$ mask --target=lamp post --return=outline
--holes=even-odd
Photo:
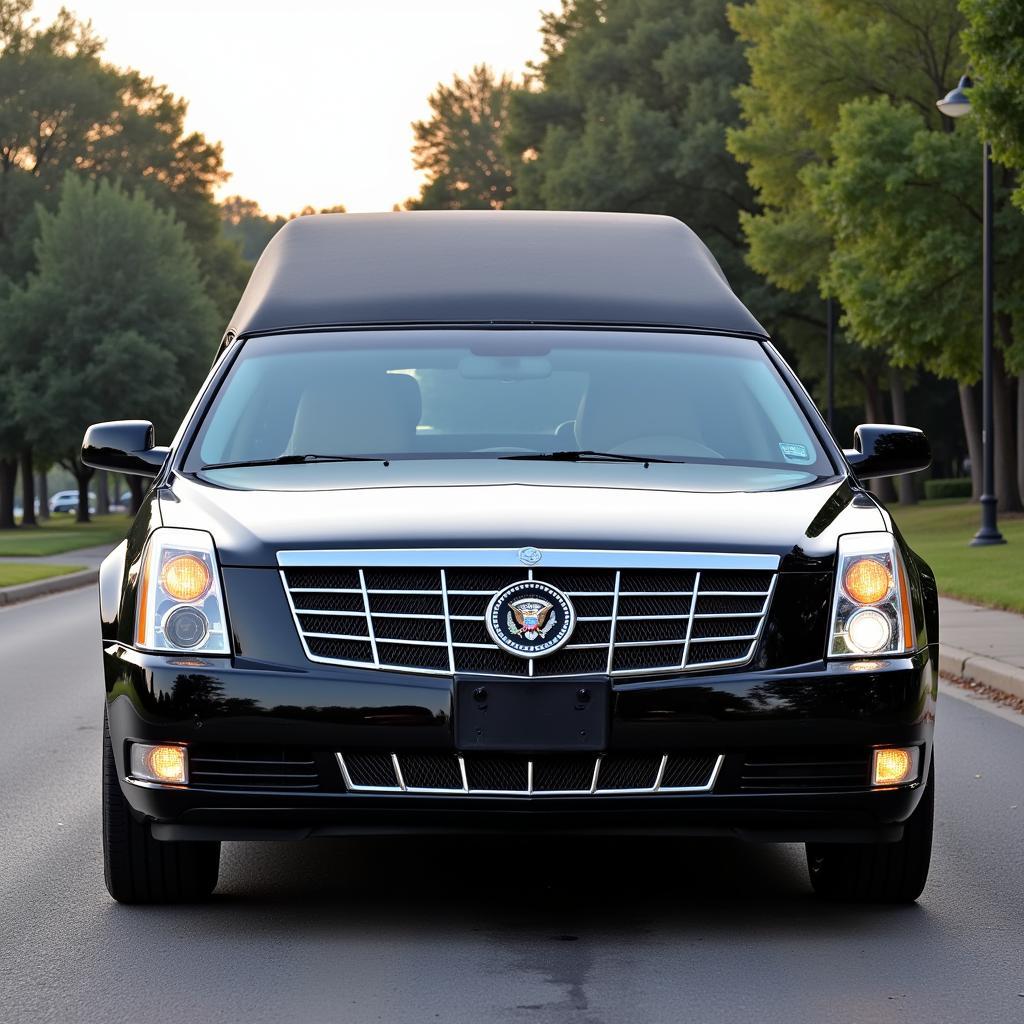
[[[969,544],[976,546],[1006,543],[997,526],[997,501],[994,477],[994,361],[993,338],[993,170],[990,145],[986,140],[983,144],[983,411],[982,421],[983,475],[981,502],[981,526]],[[955,118],[967,115],[972,111],[968,91],[972,85],[971,77],[964,75],[954,89],[936,103],[939,110],[948,117]]]

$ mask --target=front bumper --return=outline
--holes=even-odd
[[[150,655],[113,643],[104,652],[110,734],[124,793],[137,816],[150,820],[159,839],[288,839],[326,835],[482,832],[730,835],[774,841],[894,841],[919,800],[930,761],[937,681],[935,649],[891,661],[823,663],[769,671],[733,672],[613,683],[608,755],[685,752],[723,758],[712,786],[705,792],[542,797],[353,792],[347,788],[336,755],[340,752],[454,753],[451,679],[311,665],[303,671],[249,662]],[[183,742],[195,750],[298,749],[317,766],[316,788],[289,792],[199,784],[182,788],[142,785],[126,780],[126,751],[130,742]],[[865,771],[863,786],[831,786],[828,780],[756,791],[744,784],[744,765],[759,758],[816,758],[830,750],[861,751],[867,764],[872,746],[921,746],[922,777],[912,785],[872,791]]]

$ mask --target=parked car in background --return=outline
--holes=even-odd
[[[131,511],[132,501],[132,492],[129,490],[121,493],[115,502],[111,503],[108,510],[112,513],[126,513]]]
[[[51,514],[66,513],[76,513],[78,506],[79,494],[78,490],[66,490],[55,493],[50,499],[49,506]],[[89,491],[89,512],[93,515],[96,511],[96,493]]]

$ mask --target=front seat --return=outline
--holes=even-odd
[[[381,374],[374,376],[360,375],[339,380],[334,378],[311,382],[300,397],[286,454],[353,455],[410,452],[419,415],[410,389],[398,383],[394,375]]]
[[[621,378],[594,376],[581,400],[576,419],[576,435],[581,449],[667,457],[720,458],[721,454],[703,443],[699,416],[687,399],[687,393],[674,375],[641,377],[628,375]]]

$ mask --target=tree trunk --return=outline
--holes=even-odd
[[[137,514],[140,508],[145,491],[143,479],[135,475],[131,475],[126,477],[132,496],[130,512],[133,516]]]
[[[27,445],[21,450],[20,463],[22,478],[23,511],[22,526],[38,526],[35,511],[35,496],[33,458],[31,447]]]
[[[97,493],[97,513],[101,515],[108,515],[110,510],[109,489],[109,480],[108,473],[103,470],[97,470],[95,476],[95,485]]]
[[[1018,376],[1017,385],[1017,476],[1018,488],[1020,495],[1024,500],[1024,372]]]
[[[2,457],[0,461],[0,529],[12,529],[16,527],[13,512],[17,471],[17,459]]]
[[[972,490],[972,501],[976,501],[981,497],[982,479],[982,465],[983,461],[981,439],[981,429],[976,390],[976,386],[962,384],[958,386],[962,421],[968,452]]]
[[[48,489],[47,470],[43,469],[38,472],[36,491],[38,496],[39,506],[38,519],[43,520],[48,520],[50,516],[48,503],[49,499]]]
[[[93,475],[95,471],[91,468],[84,465],[79,459],[75,458],[70,464],[78,485],[78,505],[76,517],[76,523],[87,523],[91,521],[89,510],[89,486]]]
[[[1020,511],[1022,507],[1017,485],[1016,428],[1013,415],[1011,386],[1013,381],[1006,373],[1002,350],[996,347],[995,356],[994,403],[995,435],[995,483],[999,510],[1003,512]]]
[[[892,422],[898,425],[907,425],[907,417],[905,386],[901,372],[895,368],[890,368],[890,395],[893,415]],[[912,474],[904,474],[896,478],[899,502],[902,506],[916,504],[917,500]]]
[[[882,396],[877,377],[871,373],[866,373],[863,378],[865,391],[865,410],[866,422],[875,423],[883,422],[885,417],[882,412]],[[869,488],[883,502],[891,502],[895,500],[895,489],[890,478],[882,477],[866,481]]]

